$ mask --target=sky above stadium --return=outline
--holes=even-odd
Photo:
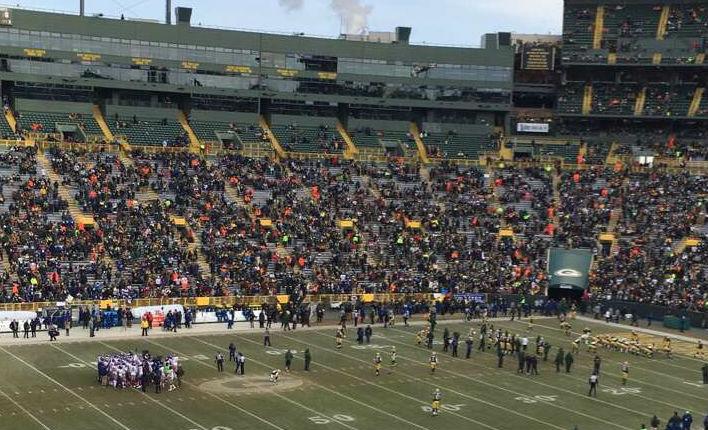
[[[481,34],[500,31],[512,31],[518,33],[560,34],[562,25],[562,0],[172,0],[173,6],[193,7],[192,23],[232,28],[336,37],[341,33],[359,33],[367,31],[391,31],[397,26],[412,26],[411,43],[419,43],[479,46]],[[107,16],[164,20],[165,0],[85,0],[87,15],[101,13]],[[38,9],[78,12],[79,0],[0,0],[7,5]]]

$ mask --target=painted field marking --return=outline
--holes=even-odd
[[[313,382],[312,385],[323,389],[331,393],[356,403],[390,417],[422,430],[428,430],[427,428],[419,425],[396,415],[388,412],[376,407],[360,401],[354,398],[319,384]],[[217,347],[217,345],[198,339],[194,338],[192,339],[210,346]],[[250,359],[255,363],[267,368],[271,367],[256,360]],[[242,340],[259,345],[258,343],[249,339],[243,338]],[[303,358],[296,356],[298,360]],[[333,388],[337,388],[335,385]]]
[[[640,384],[660,389],[682,395],[687,397],[691,397],[703,401],[704,397],[695,395],[660,385],[653,384],[640,379],[632,378],[632,380]],[[669,378],[683,381],[684,378],[678,377],[631,364],[631,367],[651,373],[654,373]],[[672,405],[662,401],[646,397],[647,396],[638,396],[638,397],[658,403],[673,407],[677,407],[676,405]],[[617,377],[620,377],[620,375],[611,371],[603,370],[603,373]],[[538,324],[539,326],[550,330],[560,331],[562,330],[556,328]],[[563,337],[550,335],[547,338],[552,339],[565,340]],[[614,360],[608,358],[607,361],[613,364],[620,364],[622,361]],[[581,367],[591,369],[591,366],[579,364],[578,367]],[[692,408],[678,407],[681,409],[689,410]],[[665,364],[665,362],[657,361],[654,363]],[[683,371],[688,369],[682,367]]]
[[[552,424],[528,415],[507,408],[497,404],[485,401],[458,391],[450,390],[464,397],[472,399],[506,411],[540,423],[550,427],[560,429],[563,428]],[[523,394],[512,390],[501,387],[497,385],[485,382],[479,379],[475,379],[468,376],[447,370],[440,369],[443,372],[454,375],[480,383],[499,390],[505,391],[518,396]],[[626,428],[619,425],[588,414],[548,402],[545,403],[574,414],[580,415],[610,425],[624,429]],[[400,357],[404,360],[427,367],[427,365],[418,361],[404,357]],[[402,342],[394,342],[410,348],[417,349],[416,347],[408,345]],[[353,358],[343,354],[339,354],[348,358],[359,361],[363,360]],[[566,390],[562,390],[575,395],[579,394]],[[329,337],[325,334],[317,333],[322,336]],[[560,390],[552,386],[547,386],[550,388]],[[434,384],[428,383],[428,385],[436,385]],[[639,414],[637,411],[632,412]],[[391,329],[398,331],[398,329]],[[292,340],[298,340],[290,338]]]
[[[27,415],[34,421],[40,425],[43,429],[48,430],[53,430],[45,424],[29,411],[11,397],[4,392],[5,391],[0,390],[0,395],[6,397],[10,402]],[[41,411],[40,409],[40,413],[42,413]]]
[[[41,375],[83,402],[118,426],[124,430],[131,430],[130,428],[93,404],[84,398],[62,384],[44,372],[40,370],[20,357],[10,352],[5,348],[0,346],[0,350],[11,356],[17,360]]]
[[[524,379],[535,384],[543,386],[552,389],[568,393],[577,397],[588,398],[582,394],[554,386],[530,379],[524,378],[516,374],[511,374],[511,376]],[[636,410],[612,403],[601,400],[594,397],[589,397],[590,400],[630,412],[639,415],[645,415],[647,414]],[[677,406],[659,400],[647,398],[643,396],[638,395],[636,396],[656,403],[663,404],[676,409]],[[473,379],[468,376],[445,370],[441,370],[444,372],[451,373],[467,379]],[[411,348],[416,348],[401,342],[396,342],[402,345]],[[471,363],[472,365],[485,368],[483,366],[477,363]],[[480,381],[482,383],[493,387],[496,385]],[[571,379],[582,381],[581,379],[572,376]],[[495,371],[488,368],[488,373],[492,373]],[[678,407],[688,410],[691,408]],[[616,425],[612,423],[606,422],[607,424]],[[501,389],[509,391],[508,389],[500,388]],[[595,418],[593,419],[602,420],[599,418]],[[583,413],[577,412],[575,412],[581,414]]]
[[[147,395],[147,393],[140,391],[141,394],[154,403],[162,407],[189,422],[190,424],[195,425],[203,430],[208,430],[207,428],[184,415],[174,409],[151,397]],[[90,367],[96,367],[96,365],[92,363],[88,362],[73,354],[65,350],[54,344],[53,343],[52,347],[66,354],[80,362],[82,362]],[[117,406],[122,406],[122,404],[118,402]],[[106,407],[110,407],[107,403]],[[105,345],[102,341],[100,343]]]
[[[310,412],[329,419],[330,417],[318,411],[317,411],[278,393],[272,390],[271,393],[285,401],[295,405],[306,411]],[[351,430],[359,430],[341,421],[333,420],[333,422]],[[178,351],[153,341],[147,341],[158,346],[164,349],[170,349],[176,353],[181,355],[182,354]],[[207,343],[195,338],[189,338],[214,347],[219,348],[219,346]],[[211,365],[201,362],[196,362],[205,366],[211,368]],[[267,366],[268,369],[272,370],[271,366]],[[259,365],[261,363],[255,362]]]
[[[429,404],[414,397],[406,395],[395,390],[393,390],[380,384],[369,381],[352,374],[346,372],[339,369],[328,366],[321,363],[314,363],[317,365],[326,369],[345,375],[362,382],[367,385],[373,386],[392,393],[425,405]],[[457,416],[459,418],[486,428],[496,430],[500,430],[493,426],[460,414],[451,411],[451,415]],[[327,349],[318,345],[313,345],[313,347],[347,357],[349,357],[339,352]],[[302,341],[284,336],[289,339],[299,343],[304,344]],[[483,401],[482,399],[476,399],[479,401],[491,405],[491,403]],[[354,359],[354,360],[368,364],[364,360]],[[561,430],[562,428],[551,425],[551,426]]]
[[[217,400],[232,407],[237,410],[269,426],[279,430],[287,430],[283,428],[233,403],[222,398],[218,396],[208,392],[202,392]],[[165,347],[153,341],[145,339],[146,342],[165,348]],[[120,352],[120,350],[112,346],[102,342],[103,345],[112,349]],[[183,381],[184,384],[192,386],[198,390],[198,388],[196,385]],[[201,363],[199,360],[197,363]],[[207,398],[202,398],[205,400]]]

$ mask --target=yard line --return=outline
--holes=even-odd
[[[4,347],[0,346],[0,350],[6,353],[52,382],[83,402],[107,418],[112,422],[124,430],[131,430],[130,428],[90,402],[50,376],[46,373],[40,370],[20,357],[10,352]]]
[[[561,430],[565,429],[555,425],[528,415],[507,408],[484,400],[477,397],[462,393],[458,391],[448,388],[448,391],[455,393],[461,396],[487,405],[496,408],[504,410],[504,411],[544,425],[550,427]],[[348,356],[340,352],[331,350],[314,344],[311,346],[339,355],[341,355],[349,359],[367,364],[364,360],[359,359]],[[303,344],[307,344],[304,342],[281,334],[282,336],[291,340]],[[437,385],[426,381],[419,380],[417,381],[430,386],[437,387]],[[468,419],[468,417],[459,414],[453,413],[454,415],[462,417],[464,419]],[[322,366],[329,369],[333,369],[331,367],[320,364]],[[491,427],[482,423],[478,423],[487,427]],[[344,373],[353,377],[353,375],[343,372]],[[322,334],[320,335],[327,337],[326,335]],[[356,378],[361,380],[361,378],[356,377]],[[373,384],[378,386],[378,384]]]
[[[302,409],[319,415],[330,420],[334,423],[340,424],[342,426],[351,430],[358,430],[358,429],[332,417],[308,407],[300,403],[290,399],[286,396],[281,395],[273,390],[270,390],[271,394],[272,394],[290,403],[300,407]],[[160,344],[156,342],[149,342],[161,347],[165,349],[170,349],[176,353],[182,355],[187,355],[180,352],[165,345]],[[197,360],[196,362],[210,368],[212,367],[209,364]],[[208,345],[213,346],[220,349],[222,347],[204,342],[201,342]],[[272,370],[271,366],[267,366],[260,363],[256,362],[258,364]],[[189,339],[200,341],[198,339],[194,338]],[[252,360],[248,360],[251,361],[256,361]]]
[[[139,391],[143,396],[147,398],[154,403],[162,407],[187,421],[193,425],[197,426],[203,430],[208,430],[207,427],[200,424],[172,408],[153,398],[145,393],[146,392]],[[61,348],[55,344],[50,345],[60,351],[68,355],[76,360],[85,364],[91,367],[95,368],[98,366],[94,363],[86,361],[75,355]],[[98,342],[105,346],[110,346],[102,342]],[[121,406],[120,402],[117,406]]]
[[[628,395],[659,404],[671,407],[670,408],[688,410],[695,409],[695,407],[691,407],[681,406],[639,394],[627,392]],[[648,386],[659,388],[668,391],[696,398],[702,401],[703,397],[696,396],[680,391],[652,384],[636,378],[632,378],[632,381]],[[573,375],[566,375],[566,377],[582,382],[586,381]],[[620,377],[617,374],[603,369],[602,374],[610,375]],[[591,366],[578,364],[576,367],[582,367],[591,369]],[[551,336],[545,336],[550,339],[564,339]],[[392,329],[398,331],[405,332],[399,329]],[[507,326],[501,325],[499,326],[503,328]],[[606,360],[612,362],[609,358]]]
[[[53,430],[41,421],[34,415],[11,397],[4,392],[5,391],[0,390],[0,395],[5,397],[13,404],[19,409],[29,416],[33,420],[46,430]]]
[[[213,398],[225,404],[229,405],[235,409],[269,426],[279,430],[287,430],[243,408],[232,402],[225,400],[218,396],[208,392],[200,390],[196,385],[183,381],[184,385],[190,385],[204,394],[208,395]],[[157,343],[153,341],[146,339],[141,339],[144,341],[155,345],[164,348],[164,346]],[[121,351],[119,349],[109,345],[106,345],[117,351]],[[194,360],[194,362],[201,362],[198,360]]]
[[[360,401],[347,395],[340,393],[322,385],[312,382],[312,385],[339,396],[354,402],[385,415],[393,418],[414,427],[424,430],[430,430],[424,427],[378,408]],[[196,338],[191,338],[197,341],[207,345],[219,348],[219,346]],[[253,341],[244,337],[238,339],[261,346],[259,342]],[[251,358],[250,361],[267,368],[270,366]],[[300,357],[295,357],[295,358],[305,360]]]
[[[331,367],[318,362],[316,362],[311,364],[322,367],[331,371],[339,373],[360,381],[365,385],[370,385],[391,393],[416,402],[423,405],[428,406],[428,403],[417,398],[410,396],[376,383],[369,381],[336,368]],[[498,428],[473,419],[464,415],[462,415],[452,411],[445,411],[448,413],[466,421],[473,423],[492,430],[500,430]],[[223,336],[222,334],[216,334],[216,336]],[[252,343],[258,343],[253,341],[247,340]],[[322,350],[326,348],[318,347]],[[246,340],[243,336],[241,339]],[[300,343],[306,343],[297,341]],[[313,347],[317,347],[314,344]]]
[[[633,378],[631,380],[640,384],[664,390],[703,401],[705,398],[702,396],[698,396],[678,390],[659,385],[653,384],[641,379]],[[634,368],[652,373],[657,373],[660,375],[665,376],[679,380],[683,382],[685,378],[676,377],[658,372],[636,365],[633,362],[631,368]],[[634,394],[635,395],[646,399],[652,401],[665,404],[669,406],[676,407],[676,405],[670,405],[658,400]],[[546,338],[557,339],[562,341],[567,340],[563,337],[558,335],[550,335]],[[610,371],[602,370],[602,373],[618,377],[621,377],[618,374]],[[606,358],[607,362],[617,364],[621,364],[621,362],[617,360],[613,360],[610,358]],[[575,367],[584,367],[590,369],[592,366],[579,364]],[[539,324],[539,326],[550,329],[554,328]],[[679,408],[686,410],[691,408],[681,407]],[[500,327],[505,327],[504,325],[500,325]]]
[[[648,414],[642,412],[609,402],[598,399],[594,397],[590,397],[568,390],[531,379],[524,378],[515,373],[500,372],[486,367],[474,362],[470,362],[473,366],[480,367],[485,370],[488,374],[500,374],[509,375],[516,378],[520,378],[526,381],[552,389],[570,394],[574,396],[590,400],[630,412],[644,417]],[[521,394],[505,388],[497,386],[493,384],[479,380],[473,379],[466,375],[443,369],[442,372],[449,373],[467,379],[477,381],[488,386],[519,395]],[[599,418],[576,411],[570,411],[596,420],[605,422],[607,424],[617,426],[616,424],[605,421]],[[411,349],[417,350],[419,349],[404,342],[393,342]],[[545,402],[551,406],[563,409],[568,409],[553,403]],[[404,360],[410,361],[425,366],[425,365],[414,360],[403,357]],[[393,330],[402,331],[394,328]]]
[[[605,424],[624,429],[627,428],[594,416],[543,400],[539,400],[540,402],[559,409],[594,420],[602,422]],[[483,381],[480,379],[475,379],[465,375],[446,370],[440,369],[443,372],[467,379],[477,382],[483,385],[520,396],[525,396],[525,394],[521,393]],[[535,418],[493,403],[488,403],[495,407],[503,409],[516,415],[524,416],[535,421],[539,421],[555,428],[561,428]],[[557,388],[540,382],[531,381],[545,386],[570,393],[577,396],[586,397],[573,392]],[[419,364],[425,367],[425,364],[405,357],[400,357],[404,360]],[[486,373],[494,373],[490,368],[483,367]],[[402,342],[392,342],[403,345],[407,347],[414,348]],[[475,397],[458,392],[460,395],[471,398]],[[638,412],[622,407],[620,408],[639,414]],[[328,337],[325,334],[317,333],[323,336]],[[603,403],[612,404],[607,402],[601,402]],[[515,374],[513,376],[519,376]],[[450,391],[457,392],[452,390]]]

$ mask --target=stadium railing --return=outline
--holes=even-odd
[[[0,303],[0,311],[40,311],[47,308],[54,308],[58,306],[75,307],[96,306],[105,309],[109,304],[112,308],[125,307],[141,307],[152,306],[181,305],[189,307],[230,307],[234,305],[249,306],[258,306],[265,304],[288,303],[290,298],[286,293],[285,295],[200,297],[174,298],[150,298],[126,300],[118,299],[72,301],[68,303],[62,302],[33,302],[11,303]],[[434,297],[432,293],[365,293],[361,294],[314,294],[305,296],[304,302],[339,303],[358,299],[364,302],[386,302],[403,300],[430,301]]]

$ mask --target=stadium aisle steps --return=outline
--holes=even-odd
[[[52,183],[59,183],[59,188],[58,190],[60,197],[68,202],[68,210],[74,221],[77,222],[84,218],[93,218],[92,216],[83,212],[79,207],[76,201],[67,188],[63,185],[61,176],[54,172],[49,160],[42,151],[38,151],[36,158],[38,163],[45,172]]]
[[[5,109],[5,117],[10,128],[13,132],[17,132],[17,121],[12,110],[13,109]]]
[[[194,131],[190,125],[184,112],[180,110],[177,115],[178,121],[187,135],[189,139],[190,143],[190,151],[194,153],[199,153],[200,151],[201,143]]]
[[[591,85],[586,85],[584,88],[584,92],[582,106],[582,115],[589,115],[592,109],[592,96],[593,90]]]
[[[109,142],[113,142],[115,139],[115,137],[107,124],[100,108],[98,105],[93,105],[92,108],[93,116],[95,120],[98,124],[105,138]]]
[[[276,153],[279,158],[285,158],[285,152],[283,148],[275,135],[272,131],[268,123],[265,118],[261,115],[259,118],[259,125],[264,131],[272,146]]]
[[[593,39],[593,49],[601,49],[601,44],[604,31],[604,16],[605,8],[602,4],[597,7],[594,26]]]
[[[657,28],[656,37],[657,40],[664,40],[667,30],[667,25],[670,12],[670,5],[663,5]]]
[[[415,122],[411,122],[410,127],[410,133],[415,141],[419,158],[421,162],[425,164],[429,163],[429,161],[424,143],[420,136],[420,131],[418,126]]]
[[[634,112],[634,116],[640,116],[643,114],[645,102],[646,102],[647,87],[645,85],[640,91],[637,96],[635,103]]]
[[[697,87],[694,93],[689,107],[688,114],[689,117],[694,117],[699,110],[704,93],[705,89],[704,87]]]
[[[336,128],[346,145],[347,149],[345,152],[345,157],[352,158],[359,153],[359,151],[348,132],[341,122],[338,119],[336,123]]]

